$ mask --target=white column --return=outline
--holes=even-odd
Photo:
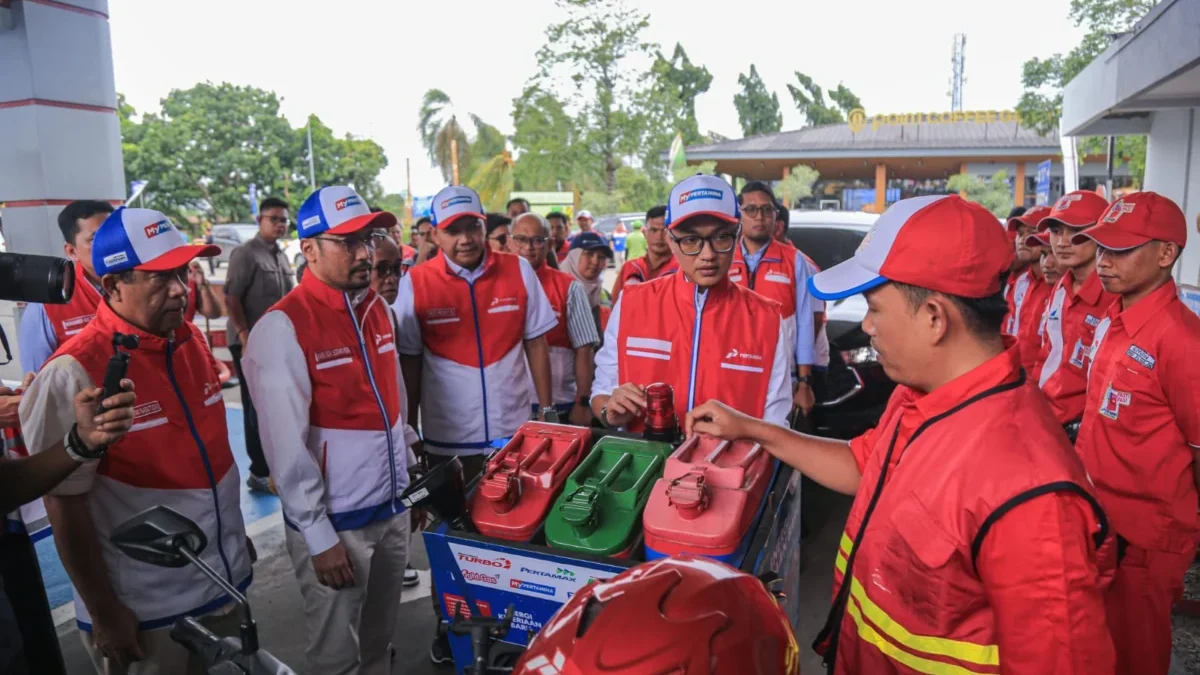
[[[57,214],[67,202],[85,198],[121,202],[126,194],[116,105],[107,0],[0,0],[0,119],[0,202],[7,203],[3,213],[4,233],[9,251],[62,255],[62,239],[56,224]]]

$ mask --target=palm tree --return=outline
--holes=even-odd
[[[469,154],[467,134],[459,123],[449,96],[440,89],[430,89],[424,95],[419,114],[418,130],[433,165],[438,166],[446,182],[451,182],[453,177],[452,140],[457,142],[457,159],[459,166],[465,168]]]
[[[514,186],[513,169],[514,163],[511,154],[508,150],[503,150],[500,154],[493,156],[477,168],[468,182],[468,186],[477,192],[486,210],[490,212],[502,212]]]

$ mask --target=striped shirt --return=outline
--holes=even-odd
[[[567,329],[572,348],[576,349],[589,345],[599,345],[600,337],[585,290],[580,282],[574,280],[569,287],[566,308]]]

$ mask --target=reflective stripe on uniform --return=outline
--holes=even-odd
[[[921,658],[897,648],[892,641],[908,649],[985,666],[998,666],[1000,662],[998,645],[986,645],[931,636],[913,634],[890,616],[869,598],[865,588],[851,575],[851,600],[847,606],[847,610],[854,620],[861,638],[877,647],[887,656],[917,671],[934,675],[971,675],[977,672],[951,664]],[[854,543],[844,531],[835,565],[843,576]],[[891,642],[880,636],[879,632],[883,633]]]

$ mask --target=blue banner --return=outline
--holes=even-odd
[[[1200,289],[1195,286],[1180,284],[1178,287],[1178,296],[1183,303],[1196,314],[1200,316]]]
[[[258,216],[258,211],[257,190],[255,184],[251,183],[249,187],[249,197],[251,212],[252,216]]]
[[[1049,205],[1050,201],[1050,184],[1052,161],[1048,159],[1038,164],[1037,172],[1036,193],[1036,205]]]
[[[414,221],[424,217],[431,216],[432,210],[432,204],[433,196],[427,196],[423,197],[414,197],[412,201],[412,217]]]

